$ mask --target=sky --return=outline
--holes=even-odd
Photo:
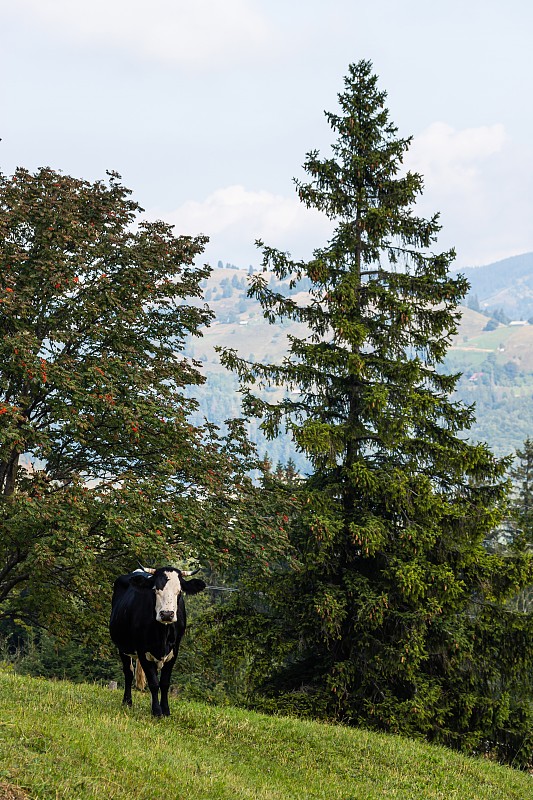
[[[149,219],[162,219],[174,225],[176,234],[210,236],[202,261],[216,266],[218,260],[244,268],[261,263],[256,238],[301,260],[328,241],[331,223],[298,202],[292,178],[302,178],[306,152],[317,149],[326,156],[334,137],[322,112],[335,111],[349,63],[370,59],[400,137],[414,137],[405,164],[424,176],[424,192],[417,211],[428,217],[439,211],[442,227],[436,250],[456,248],[456,268],[481,265],[533,250],[533,60],[530,56],[533,4],[525,0],[446,0],[440,3],[417,0],[125,0],[0,0],[0,172],[10,175],[18,165],[34,171],[43,165],[89,181],[105,179],[107,170],[117,171]]]

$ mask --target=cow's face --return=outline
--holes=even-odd
[[[157,571],[154,577],[155,609],[156,620],[163,624],[171,624],[177,622],[177,617],[178,599],[182,589],[178,572],[174,570],[161,569]]]

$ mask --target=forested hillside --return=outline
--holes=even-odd
[[[471,285],[469,302],[478,302],[481,308],[489,312],[500,309],[512,319],[529,319],[533,314],[533,253],[526,253],[480,267],[469,268],[461,270]]]
[[[495,296],[497,288],[503,306],[503,296],[517,295],[520,286],[526,283],[529,265],[533,268],[533,255],[515,258],[516,270],[510,270],[507,261],[485,267],[467,270],[467,276],[478,289],[478,310],[464,306],[457,336],[453,340],[444,365],[445,370],[462,372],[456,391],[462,401],[476,404],[476,421],[470,432],[471,439],[486,441],[498,455],[512,453],[530,435],[533,428],[533,324],[510,316],[493,307],[494,318],[486,308],[486,297]],[[218,424],[229,417],[240,415],[240,400],[236,379],[221,366],[215,346],[232,347],[242,356],[261,363],[282,362],[290,335],[301,335],[303,325],[296,323],[269,324],[263,317],[257,301],[247,297],[248,274],[229,264],[214,269],[210,276],[203,282],[204,298],[217,316],[209,328],[203,328],[203,337],[188,341],[187,354],[199,360],[207,380],[205,385],[196,390],[201,406],[196,421],[203,415]],[[306,463],[294,452],[293,444],[285,437],[273,442],[266,442],[255,422],[250,424],[250,434],[262,451],[267,449],[274,463],[293,457],[302,468]],[[303,282],[291,290],[286,282],[278,284],[270,275],[270,285],[296,302],[304,297],[307,287]],[[523,306],[528,315],[533,315],[533,293],[530,299],[523,298]],[[469,305],[475,297],[472,289],[469,296]],[[502,288],[506,279],[508,290]],[[491,284],[496,289],[490,294]]]

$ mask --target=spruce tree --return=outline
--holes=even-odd
[[[270,674],[267,688],[279,702],[354,724],[363,723],[396,732],[418,734],[471,750],[496,741],[498,725],[505,727],[517,712],[497,675],[488,676],[478,662],[494,646],[491,667],[511,654],[502,652],[504,636],[491,638],[491,621],[497,617],[505,599],[527,576],[525,556],[504,560],[484,550],[483,540],[500,520],[506,495],[506,460],[497,460],[486,446],[464,438],[474,419],[473,409],[450,398],[459,376],[444,373],[441,365],[460,318],[459,304],[469,288],[464,276],[449,273],[455,252],[433,252],[440,226],[438,215],[423,220],[414,208],[423,186],[422,176],[405,170],[403,160],[411,140],[397,137],[369,61],[350,66],[338,113],[325,114],[336,137],[329,158],[310,151],[303,166],[310,180],[295,182],[303,204],[321,211],[336,224],[330,241],[306,263],[261,243],[264,271],[251,276],[250,290],[272,323],[286,319],[307,325],[308,336],[291,336],[288,354],[282,364],[251,364],[230,349],[223,353],[223,362],[240,375],[246,412],[260,417],[269,437],[286,430],[311,463],[311,472],[295,491],[304,493],[304,511],[292,522],[290,535],[300,566],[283,572],[269,583],[271,623],[269,629]],[[312,283],[306,304],[279,293],[265,271],[294,285],[306,277]],[[271,404],[258,389],[275,384],[300,391]]]

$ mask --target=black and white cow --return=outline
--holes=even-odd
[[[186,616],[183,593],[196,594],[204,589],[206,584],[200,579],[184,580],[183,576],[189,574],[172,567],[166,567],[153,570],[143,569],[118,577],[114,584],[110,622],[110,636],[119,651],[125,677],[124,704],[132,705],[131,691],[133,679],[132,657],[136,656],[145,673],[152,700],[152,714],[157,717],[170,715],[168,695],[172,670],[178,653],[179,645],[186,628]]]

